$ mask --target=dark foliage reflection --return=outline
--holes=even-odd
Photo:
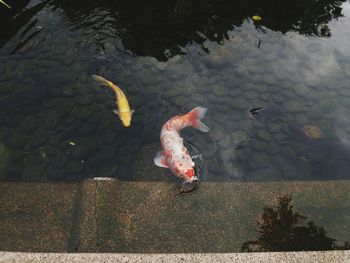
[[[221,0],[199,1],[182,1],[176,0],[164,1],[146,1],[140,0],[132,1],[88,0],[84,1],[54,0],[48,3],[54,7],[63,9],[66,15],[74,23],[74,29],[80,29],[94,37],[98,36],[96,40],[101,42],[108,37],[121,38],[124,48],[137,55],[149,55],[164,60],[182,52],[183,47],[194,42],[200,45],[207,52],[203,44],[206,39],[219,42],[228,37],[226,33],[235,26],[239,26],[248,17],[258,14],[263,18],[260,24],[272,30],[284,32],[296,31],[304,35],[324,37],[330,37],[331,33],[328,22],[341,16],[341,5],[345,0],[314,1],[310,0],[282,1],[233,1]],[[12,35],[22,27],[29,17],[35,14],[41,6],[23,12],[19,11],[27,1],[16,1],[17,11],[21,15],[13,21],[10,13],[5,13],[9,10],[0,10],[0,16],[2,24],[10,25],[8,29],[1,33],[0,46],[4,44]]]
[[[261,221],[258,221],[260,237],[256,240],[245,242],[242,247],[242,251],[249,252],[278,251],[308,251],[331,250],[350,249],[350,244],[347,242],[342,245],[337,244],[335,239],[328,237],[326,232],[323,227],[318,227],[314,222],[310,221],[305,224],[307,225],[298,225],[307,218],[293,209],[292,200],[290,196],[284,196],[279,198],[279,202],[276,208],[264,207]]]

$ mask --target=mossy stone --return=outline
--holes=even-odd
[[[31,117],[27,118],[20,124],[19,129],[24,132],[24,133],[28,135],[30,134],[37,128],[38,124],[38,120],[34,117],[30,116]]]
[[[57,153],[53,159],[51,160],[50,165],[52,167],[59,170],[60,169],[62,169],[65,165],[67,161],[67,159],[68,159],[66,154],[62,152],[58,152],[60,153]]]
[[[97,126],[95,125],[94,125],[87,123],[83,123],[81,127],[77,130],[77,135],[80,136],[90,136],[94,134],[95,134],[96,130],[97,130]]]
[[[304,105],[300,102],[295,100],[290,100],[286,102],[285,107],[288,112],[294,113],[299,112],[303,112],[305,109]]]
[[[26,136],[23,134],[16,131],[12,133],[11,134],[7,139],[7,144],[11,147],[16,149],[21,148],[23,148],[26,142],[28,142],[27,136]]]
[[[246,132],[242,130],[239,130],[234,132],[233,131],[232,135],[231,135],[235,143],[237,143],[237,144],[247,140],[248,136]]]
[[[283,126],[282,124],[278,122],[279,123],[275,122],[271,122],[273,123],[269,123],[268,126],[269,131],[273,133],[277,133],[277,132],[281,131],[281,130]]]
[[[259,129],[257,133],[258,138],[259,138],[265,141],[269,141],[271,140],[271,136],[270,135],[266,130],[260,129]]]
[[[224,86],[220,86],[218,85],[213,87],[212,88],[212,92],[215,96],[222,97],[228,95],[228,91]]]
[[[250,162],[251,166],[257,169],[270,166],[270,160],[268,156],[266,154],[262,153],[254,153],[251,158]]]
[[[297,95],[302,96],[304,96],[310,93],[310,88],[307,86],[303,84],[299,84],[295,86],[294,87],[294,91]]]
[[[4,83],[1,83],[0,88],[0,94],[4,95],[7,94],[11,93],[12,92],[14,88],[12,84],[8,82]]]
[[[68,162],[67,163],[65,167],[65,171],[66,170],[68,174],[77,174],[81,172],[84,168],[85,164],[79,161],[70,161]]]
[[[43,178],[43,174],[44,170],[42,166],[38,163],[29,163],[25,165],[24,166],[22,172],[22,179],[25,181],[39,181]]]
[[[104,145],[100,152],[101,158],[104,161],[112,161],[116,159],[116,148],[114,146],[110,145]]]
[[[30,135],[28,140],[29,142],[30,148],[33,149],[37,148],[44,145],[47,142],[49,138],[49,136],[47,131],[41,128],[37,130],[31,135]]]
[[[79,139],[75,140],[75,145],[69,147],[69,157],[73,160],[82,161],[80,160],[85,160],[93,154],[94,154],[97,148],[96,139],[95,137],[85,137],[87,138]]]
[[[91,96],[82,96],[77,99],[77,104],[80,106],[86,106],[91,104],[92,103],[92,99]]]
[[[250,140],[249,142],[252,148],[253,149],[258,152],[265,152],[267,151],[269,146],[268,147],[268,143],[265,142],[260,140],[254,139],[255,140]]]
[[[242,98],[236,98],[232,100],[231,108],[232,106],[234,109],[243,110],[247,108],[248,108],[249,103],[244,99]]]
[[[185,106],[186,102],[187,102],[186,97],[182,96],[178,96],[174,98],[173,97],[173,102],[174,102],[176,106],[180,107]]]
[[[219,112],[220,111],[222,113],[227,113],[231,110],[230,106],[229,106],[226,104],[220,104],[216,106]]]
[[[80,120],[86,121],[85,120],[89,119],[89,118],[93,113],[88,106],[79,106],[81,107],[77,107],[74,112],[74,116]],[[115,108],[115,105],[113,105],[113,108]]]
[[[265,83],[269,85],[271,85],[276,84],[277,80],[276,79],[273,75],[267,74],[265,74],[264,76],[263,74],[262,81]]]

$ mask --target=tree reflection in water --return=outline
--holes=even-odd
[[[78,1],[62,0],[43,1],[33,8],[20,10],[28,0],[21,0],[14,3],[14,8],[11,12],[0,10],[0,21],[8,27],[0,35],[0,47],[4,45],[25,23],[41,9],[45,6],[51,6],[50,13],[56,8],[63,10],[67,19],[74,25],[72,30],[81,30],[99,44],[103,44],[103,40],[113,37],[121,40],[125,49],[130,50],[133,54],[143,56],[152,56],[160,60],[166,60],[175,55],[183,53],[183,48],[194,43],[200,45],[204,51],[209,52],[203,43],[208,39],[219,43],[228,38],[228,32],[236,26],[240,26],[246,18],[255,15],[260,15],[263,19],[259,22],[260,26],[264,26],[272,30],[282,32],[295,31],[308,36],[331,37],[331,31],[328,25],[330,21],[341,17],[342,5],[346,0],[325,0],[321,1],[307,0],[273,0],[269,1],[245,0],[230,1],[226,0],[186,1],[181,0],[157,1],[151,1],[137,0],[133,1],[93,0]],[[12,17],[17,17],[17,12],[20,16],[12,21]]]
[[[347,242],[342,245],[336,244],[336,240],[327,236],[324,228],[316,226],[312,221],[307,222],[306,225],[300,226],[299,224],[307,218],[293,209],[291,196],[288,195],[281,197],[280,196],[277,208],[264,207],[261,219],[258,223],[259,227],[258,231],[260,234],[259,238],[256,240],[245,242],[242,247],[243,252],[283,251],[308,251],[331,250],[350,249],[350,244]]]
[[[142,0],[128,1],[88,0],[84,1],[54,0],[53,4],[63,9],[68,17],[75,23],[77,28],[82,28],[92,25],[96,28],[100,28],[100,38],[105,33],[107,38],[112,32],[116,32],[118,36],[122,41],[125,48],[137,55],[155,57],[159,60],[165,60],[183,52],[183,47],[195,43],[201,46],[204,51],[209,52],[203,43],[208,39],[219,43],[228,38],[228,32],[236,26],[240,26],[246,18],[259,14],[263,19],[258,23],[272,30],[281,32],[296,31],[303,35],[323,37],[331,37],[331,31],[327,24],[332,20],[341,17],[341,5],[346,0],[327,0],[323,1],[303,0],[274,0],[270,1],[242,0],[231,1],[225,0],[187,1],[180,0],[158,1],[146,1]],[[106,12],[94,22],[92,14],[99,16],[102,10]]]

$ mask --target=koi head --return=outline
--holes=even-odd
[[[125,112],[121,112],[113,111],[117,114],[118,114],[120,119],[125,127],[129,127],[131,125],[131,121],[133,110]]]
[[[191,181],[195,179],[193,178],[197,178],[195,175],[195,171],[193,166],[194,164],[193,162],[185,161],[177,161],[179,162],[175,162],[173,167],[172,170],[175,175],[181,179],[185,181]]]

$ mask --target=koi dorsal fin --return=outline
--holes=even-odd
[[[169,168],[168,163],[167,163],[165,155],[163,151],[158,151],[154,159],[155,166],[156,165],[160,167],[167,168]]]

